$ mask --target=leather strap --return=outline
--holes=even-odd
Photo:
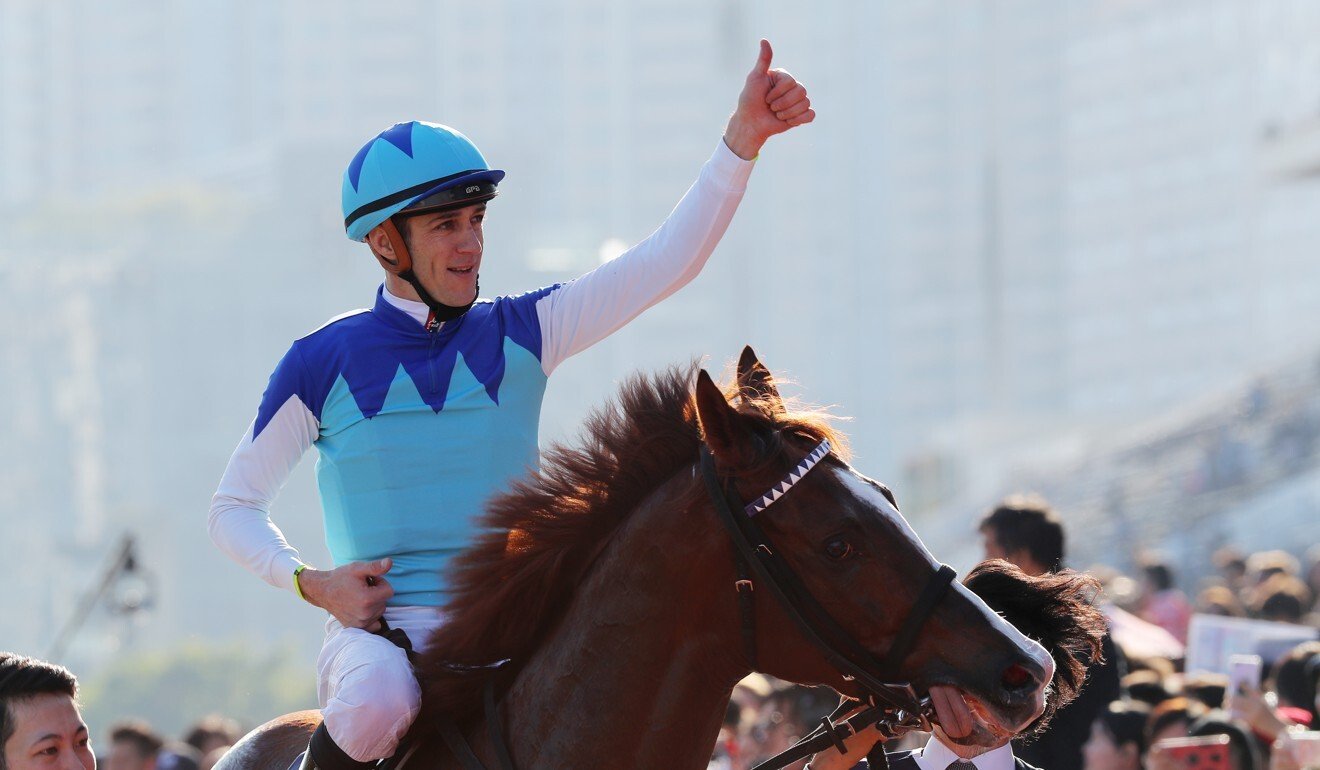
[[[495,698],[494,678],[488,679],[483,691],[483,705],[488,736],[493,747],[501,770],[515,770],[504,736],[502,721]],[[451,720],[441,720],[438,725],[441,736],[455,757],[464,766],[465,770],[488,770],[481,763],[455,723]]]
[[[484,690],[483,697],[487,729],[489,735],[502,770],[515,770],[503,733],[503,725],[494,694],[494,677],[488,679]]]
[[[834,723],[843,713],[856,707],[856,701],[847,700],[807,736],[788,749],[756,766],[753,770],[776,770],[832,746],[844,752],[843,740],[867,725],[876,724],[887,737],[893,737],[903,729],[930,728],[924,712],[929,703],[918,699],[910,683],[899,684],[884,682],[881,677],[898,677],[902,663],[910,653],[919,632],[948,590],[957,573],[943,564],[929,577],[881,662],[845,631],[818,602],[789,565],[776,553],[761,528],[751,516],[739,516],[733,512],[745,510],[733,488],[719,479],[712,454],[703,444],[699,462],[703,478],[717,516],[728,531],[734,546],[742,637],[748,659],[756,669],[754,604],[751,595],[753,585],[748,572],[754,572],[762,585],[769,588],[793,623],[839,672],[856,681],[869,708],[838,724]],[[867,757],[876,770],[887,770],[889,763],[882,744],[877,744]]]
[[[882,677],[891,676],[902,662],[888,655],[883,664],[851,637],[814,599],[790,567],[774,552],[754,518],[733,514],[743,508],[733,492],[721,483],[715,470],[714,459],[707,447],[702,446],[700,463],[702,475],[718,516],[729,532],[737,551],[745,557],[763,586],[768,587],[797,627],[837,670],[854,679],[873,699],[877,698],[891,706],[911,712],[920,711],[921,704],[910,686],[884,682]],[[947,583],[953,574],[952,570],[940,569],[930,578]],[[919,612],[922,621],[930,612]]]
[[[759,669],[756,641],[755,601],[754,594],[755,586],[746,559],[740,550],[735,547],[735,558],[737,578],[734,585],[739,607],[740,629],[744,650],[748,665],[754,671]]]
[[[947,592],[956,576],[956,571],[950,566],[941,564],[935,575],[928,581],[912,607],[903,626],[893,641],[886,655],[885,663],[890,669],[891,673],[895,673],[901,662],[907,658],[915,644],[919,631]]]
[[[788,749],[754,766],[751,770],[776,770],[820,752],[835,748],[846,754],[845,740],[873,724],[881,717],[881,712],[874,708],[866,708],[843,721],[835,722],[846,712],[857,708],[859,702],[845,697],[838,707],[810,733]]]
[[[487,770],[475,755],[468,743],[454,723],[449,720],[441,720],[437,726],[443,739],[455,757],[466,770]]]
[[[436,300],[424,287],[413,270],[413,261],[406,243],[395,221],[391,217],[380,224],[396,256],[393,265],[386,261],[387,269],[409,283],[417,293],[420,300],[430,309],[435,321],[442,323],[461,317],[472,307],[479,293],[479,284],[471,302],[461,307],[447,305]]]

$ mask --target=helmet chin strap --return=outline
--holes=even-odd
[[[393,248],[396,258],[393,269],[388,269],[413,287],[421,301],[430,309],[435,321],[441,323],[459,318],[471,308],[479,294],[479,283],[474,293],[473,299],[463,306],[451,306],[440,302],[430,295],[414,272],[410,253],[398,228],[392,219],[386,219],[381,225]]]

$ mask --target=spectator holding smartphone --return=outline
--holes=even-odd
[[[1226,707],[1233,718],[1248,726],[1266,745],[1271,744],[1292,727],[1315,728],[1317,724],[1317,681],[1320,677],[1320,642],[1307,642],[1297,646],[1274,664],[1264,692],[1256,686],[1243,687],[1226,699]]]

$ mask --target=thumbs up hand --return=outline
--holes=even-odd
[[[815,118],[805,87],[784,69],[770,69],[773,53],[769,41],[761,39],[758,59],[747,77],[736,108],[728,123],[724,137],[726,144],[736,155],[749,160],[755,157],[769,137],[786,131],[795,126],[811,122]]]

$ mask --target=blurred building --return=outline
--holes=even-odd
[[[1238,387],[1253,369],[1304,354],[1320,339],[1320,263],[1309,255],[1319,227],[1320,8],[1288,0],[1133,2],[753,3],[743,0],[396,2],[388,11],[346,0],[264,4],[5,0],[0,5],[0,244],[0,371],[13,438],[0,448],[11,493],[0,500],[0,560],[14,575],[59,573],[58,588],[0,598],[0,614],[58,622],[85,566],[124,528],[138,531],[144,565],[167,576],[148,640],[189,634],[298,635],[315,647],[315,610],[297,609],[217,554],[204,535],[205,507],[229,453],[251,417],[269,371],[290,341],[340,311],[370,303],[377,270],[362,247],[343,239],[338,201],[341,168],[366,138],[397,120],[419,117],[461,126],[508,175],[490,215],[483,289],[493,294],[571,278],[648,234],[667,214],[716,144],[762,35],[810,88],[819,120],[767,147],[731,232],[700,279],[624,331],[564,365],[549,388],[542,438],[565,439],[625,373],[705,355],[717,370],[749,342],[809,400],[838,405],[862,469],[892,483],[935,547],[965,543],[967,519],[1019,468],[1062,457],[1118,426]],[[276,519],[310,560],[325,562],[308,461],[277,504]],[[25,624],[0,639],[39,652],[43,628]]]
[[[930,140],[910,138],[899,147],[944,145],[954,168],[919,171],[910,185],[899,174],[887,175],[886,198],[935,199],[951,211],[935,223],[910,214],[886,221],[889,239],[966,238],[939,244],[930,263],[914,247],[895,250],[923,265],[962,258],[930,271],[930,294],[949,303],[909,295],[908,314],[928,307],[962,345],[912,341],[911,356],[937,362],[927,380],[914,365],[892,404],[912,471],[943,488],[915,490],[938,510],[965,512],[1001,481],[1005,461],[1021,465],[1054,456],[1070,442],[1239,386],[1253,371],[1304,355],[1320,340],[1320,263],[1306,256],[1319,233],[1315,151],[1305,149],[1320,110],[1316,37],[1320,8],[1290,2],[1247,4],[1228,2],[1102,3],[1002,2],[894,13],[882,27],[910,45],[932,36],[949,46],[937,62],[914,60],[902,73],[965,73],[962,80],[947,75],[915,90],[911,105],[895,95],[884,100],[889,122],[915,120],[923,104],[934,100],[949,111]],[[896,330],[889,337],[895,356],[910,340]]]

